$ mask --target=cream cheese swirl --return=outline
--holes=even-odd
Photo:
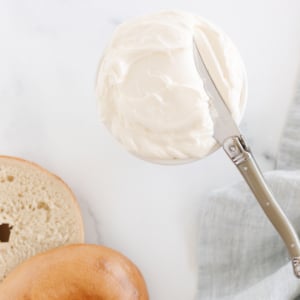
[[[216,142],[213,137],[213,123],[210,115],[209,104],[209,98],[204,89],[203,83],[196,70],[193,59],[193,35],[195,31],[200,32],[204,40],[205,48],[203,52],[206,63],[235,120],[239,122],[246,103],[246,78],[243,64],[239,54],[233,44],[225,34],[205,20],[187,13],[175,11],[165,11],[125,22],[117,28],[102,58],[98,71],[96,88],[101,118],[113,135],[132,153],[146,160],[163,163],[179,163],[202,158],[217,149]]]

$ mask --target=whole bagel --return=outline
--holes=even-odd
[[[128,259],[121,254],[111,249],[102,246],[78,244],[66,246],[51,250],[33,257],[20,265],[13,271],[9,275],[0,286],[0,290],[1,300],[73,300],[148,300],[148,294],[145,282],[141,274],[135,265]]]

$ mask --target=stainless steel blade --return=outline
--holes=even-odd
[[[193,53],[195,65],[198,72],[203,82],[205,90],[208,95],[210,99],[210,110],[214,125],[214,136],[220,145],[223,145],[223,142],[229,137],[236,136],[240,136],[241,134],[238,127],[233,119],[229,110],[213,79],[212,78],[201,54],[201,45],[203,45],[202,39],[199,35],[194,35],[193,44]]]

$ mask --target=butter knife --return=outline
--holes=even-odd
[[[244,137],[241,133],[238,126],[233,119],[229,110],[222,96],[209,72],[201,53],[201,49],[205,47],[203,39],[201,35],[195,34],[193,40],[193,53],[195,66],[203,82],[205,90],[211,100],[210,111],[214,126],[214,137],[219,144],[224,150],[234,164],[238,169],[250,188],[264,212],[279,234],[287,247],[292,263],[294,272],[297,278],[300,278],[300,244],[298,235],[286,216],[275,199],[267,185],[263,175],[258,166]]]

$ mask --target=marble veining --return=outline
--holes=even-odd
[[[91,207],[86,200],[83,204],[86,205],[87,210],[87,214],[85,217],[85,219],[90,220],[92,224],[93,230],[94,228],[95,233],[94,235],[90,235],[89,233],[89,237],[92,237],[91,240],[87,240],[87,242],[91,243],[102,244],[101,236],[101,232],[100,230],[101,226],[100,225],[97,217],[94,213]]]

